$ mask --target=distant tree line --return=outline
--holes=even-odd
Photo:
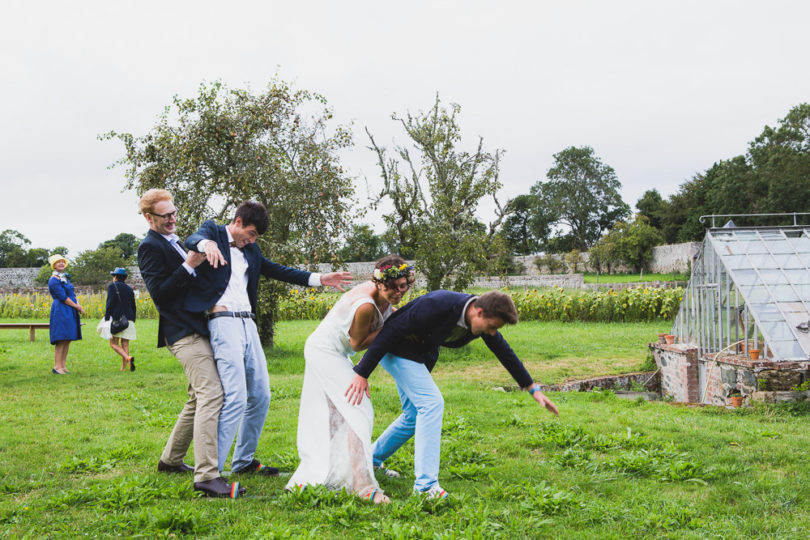
[[[482,137],[463,142],[459,119],[461,106],[443,102],[437,94],[428,109],[395,113],[391,116],[402,136],[387,148],[366,128],[364,138],[377,160],[379,179],[369,181],[370,199],[358,201],[354,179],[340,162],[343,151],[354,144],[351,127],[335,124],[325,97],[274,78],[261,90],[230,88],[220,82],[201,85],[195,97],[175,96],[149,132],[138,135],[110,131],[99,138],[123,143],[124,154],[116,164],[124,168],[127,188],[139,194],[152,187],[170,189],[181,212],[177,234],[188,234],[207,218],[226,223],[241,200],[254,199],[266,204],[271,216],[271,229],[258,241],[266,256],[283,264],[302,267],[372,259],[392,251],[414,260],[431,288],[465,288],[477,274],[507,274],[517,270],[513,256],[540,252],[565,254],[579,268],[582,252],[591,251],[591,263],[606,272],[619,263],[641,268],[649,262],[652,246],[666,241],[695,239],[703,234],[694,225],[693,213],[719,212],[735,205],[741,210],[802,207],[801,196],[790,199],[797,204],[779,206],[780,196],[793,188],[808,191],[798,181],[807,152],[806,105],[798,106],[777,129],[768,128],[752,145],[747,156],[716,165],[698,179],[689,179],[669,201],[657,201],[653,192],[640,199],[636,217],[620,195],[621,184],[614,170],[588,146],[572,146],[555,153],[552,167],[526,193],[512,199],[500,198],[502,149],[487,148]],[[260,290],[261,334],[265,343],[272,343],[273,314],[284,285],[263,279]],[[740,191],[740,183],[751,186],[750,197],[738,197],[725,206],[715,206],[714,199]],[[383,218],[373,226],[364,221],[366,208],[377,210]],[[478,210],[486,200],[492,211],[482,219]],[[787,183],[776,188],[767,179],[778,177]]]
[[[141,239],[129,233],[121,233],[112,239],[100,243],[97,249],[81,251],[74,259],[69,257],[68,249],[63,246],[51,248],[29,248],[30,242],[23,234],[15,230],[5,230],[0,235],[0,268],[23,267],[40,267],[40,271],[35,281],[38,285],[45,285],[52,271],[47,259],[51,254],[60,254],[68,258],[69,264],[67,271],[71,276],[71,282],[80,285],[96,285],[110,281],[110,272],[116,267],[123,267],[136,264],[135,255]]]

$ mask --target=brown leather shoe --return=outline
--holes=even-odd
[[[256,474],[264,476],[276,476],[280,473],[278,468],[262,465],[255,457],[252,462],[247,466],[238,470],[232,471],[233,474]]]
[[[240,487],[239,482],[235,482],[229,485],[221,476],[213,479],[202,482],[194,482],[194,491],[202,491],[208,497],[232,498],[234,499],[245,494],[247,489]]]
[[[194,468],[190,466],[183,462],[179,465],[175,466],[169,465],[161,460],[159,460],[157,468],[159,472],[174,473],[186,473],[193,472]]]

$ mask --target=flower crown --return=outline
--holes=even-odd
[[[409,266],[406,262],[398,266],[390,265],[383,266],[380,268],[374,268],[373,275],[374,279],[378,281],[384,281],[390,279],[397,279],[402,277],[406,277],[410,278],[414,276],[415,273],[414,266]]]

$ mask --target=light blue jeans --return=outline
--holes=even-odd
[[[402,413],[380,436],[374,444],[373,453],[374,466],[378,466],[415,435],[414,467],[415,477],[414,490],[425,491],[437,484],[440,460],[441,436],[444,402],[443,398],[425,365],[387,353],[380,361],[380,365],[394,378],[402,405]]]
[[[211,345],[224,394],[224,402],[220,413],[218,429],[218,469],[222,471],[238,430],[238,435],[230,469],[236,472],[252,463],[268,410],[271,397],[266,359],[260,341],[255,322],[250,319],[226,317],[218,317],[208,321]]]

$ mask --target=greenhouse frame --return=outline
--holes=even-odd
[[[807,361],[810,357],[810,255],[810,226],[756,227],[727,227],[707,230],[702,249],[693,264],[692,274],[672,330],[677,341],[695,344],[699,356],[727,351],[751,357],[753,351],[759,351],[763,359],[774,361]]]
[[[810,400],[810,319],[810,225],[798,225],[798,217],[810,214],[787,214],[793,217],[794,224],[782,226],[737,226],[731,221],[718,228],[714,223],[708,228],[700,250],[692,259],[691,276],[671,330],[672,339],[649,344],[660,374],[661,392],[678,401],[728,405],[732,396],[741,395],[748,400],[778,401],[789,400]],[[748,222],[764,216],[744,216]],[[704,216],[712,219],[738,216]]]

